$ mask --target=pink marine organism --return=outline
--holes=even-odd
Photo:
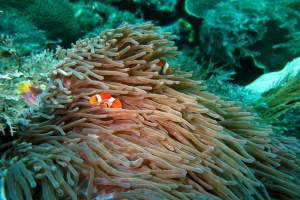
[[[35,108],[37,103],[37,99],[38,95],[43,91],[41,89],[34,87],[28,82],[22,82],[18,84],[17,91],[21,96],[25,103],[30,107]]]

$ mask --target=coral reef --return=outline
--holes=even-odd
[[[29,82],[40,87],[46,84],[49,72],[51,69],[58,61],[54,59],[55,55],[51,51],[45,50],[43,52],[25,57],[22,57],[16,49],[16,48],[20,46],[15,47],[14,42],[14,37],[6,37],[2,36],[0,39],[0,46],[5,52],[9,52],[13,56],[3,57],[0,61],[1,68],[0,69],[0,83],[1,91],[0,98],[0,107],[1,111],[0,116],[0,124],[5,127],[9,127],[7,128],[11,131],[7,131],[12,135],[14,135],[14,128],[17,127],[13,119],[25,108],[25,104],[16,90],[18,84],[24,81]],[[3,133],[5,135],[4,129],[0,129],[0,140]]]
[[[77,4],[76,3],[77,13],[81,13],[75,17],[80,19],[83,23],[79,23],[86,28],[83,29],[86,33],[84,37],[94,37],[98,36],[101,32],[112,27],[116,27],[124,21],[125,21],[131,24],[140,23],[144,22],[143,21],[142,19],[137,18],[134,14],[127,11],[121,11],[111,5],[100,2],[84,4]],[[86,21],[90,21],[88,22],[95,21],[95,17],[97,20],[100,16],[101,18],[100,23],[97,24],[94,28],[90,30],[86,26]],[[91,11],[95,14],[94,15],[93,20],[87,19]],[[86,17],[82,17],[81,15],[86,15]],[[89,30],[88,32],[86,31]]]
[[[187,13],[194,16],[198,18],[204,18],[204,14],[207,10],[215,8],[213,7],[222,1],[220,0],[186,0],[185,3],[185,9]]]
[[[21,2],[16,0],[7,1],[3,0],[0,0],[0,9],[6,10],[9,12],[15,12],[17,16],[22,16],[24,15],[28,17],[30,22],[32,23],[41,30],[45,31],[44,33],[50,41],[51,40],[58,41],[60,38],[64,44],[68,44],[75,41],[82,34],[79,29],[79,27],[75,18],[71,3],[67,0],[25,0]]]
[[[300,198],[300,170],[299,163],[300,147],[297,139],[273,135],[270,126],[254,122],[259,118],[248,108],[242,108],[240,104],[207,92],[203,82],[189,79],[192,75],[175,67],[169,74],[159,75],[152,66],[162,58],[169,61],[179,54],[169,33],[160,33],[159,28],[150,23],[131,25],[124,23],[117,28],[104,31],[95,38],[79,40],[69,50],[59,49],[58,54],[60,61],[53,68],[48,79],[48,85],[38,99],[38,107],[24,110],[16,120],[19,126],[18,137],[12,142],[4,144],[0,148],[9,148],[0,159],[1,195],[11,199],[128,199],[267,199]],[[88,103],[92,94],[109,93],[123,103],[123,109],[106,108]]]
[[[253,92],[260,94],[266,93],[270,90],[274,89],[276,86],[277,88],[289,85],[290,84],[286,82],[288,78],[289,79],[296,79],[293,81],[296,85],[298,82],[296,77],[299,75],[300,69],[300,57],[295,59],[294,59],[290,62],[287,63],[282,70],[274,72],[272,72],[264,74],[258,78],[253,82],[245,87],[247,89]]]
[[[155,10],[162,12],[170,13],[172,16],[176,11],[175,7],[176,5],[178,0],[129,0],[135,3],[142,4],[146,4],[147,6],[156,8]]]
[[[282,134],[283,131],[285,131],[286,135],[292,135],[298,138],[300,137],[295,130],[297,126],[298,119],[297,114],[299,107],[299,98],[300,92],[299,87],[300,73],[300,58],[297,58],[292,61],[286,64],[284,68],[277,72],[273,72],[267,73],[258,78],[252,83],[246,86],[245,89],[256,94],[256,96],[253,104],[255,112],[257,112],[261,118],[261,122],[266,123],[272,125],[277,134]],[[292,113],[296,114],[292,118]]]
[[[238,58],[249,56],[253,56],[257,54],[257,52],[250,51],[249,47],[251,46],[261,39],[267,30],[265,24],[268,18],[265,14],[266,4],[262,1],[258,0],[252,1],[248,0],[243,2],[243,8],[239,7],[239,3],[235,1],[222,2],[216,5],[214,9],[206,11],[204,15],[204,19],[200,33],[201,49],[205,50],[212,58],[213,60],[217,60],[217,58],[224,61],[236,63]],[[220,52],[224,52],[221,55]]]
[[[208,1],[205,3],[200,0],[186,2],[185,8],[188,13],[199,18],[203,18],[203,23],[198,25],[200,29],[199,33],[200,37],[199,45],[203,54],[208,56],[215,62],[229,63],[235,66],[243,66],[239,60],[251,57],[255,62],[257,67],[264,68],[266,72],[280,70],[286,63],[299,55],[299,28],[300,16],[295,4],[278,1],[251,0],[239,1],[233,0],[221,2],[219,1]]]
[[[0,15],[0,31],[2,36],[11,36],[9,43],[13,43],[14,47],[18,52],[21,56],[27,55],[31,53],[38,53],[43,50],[48,43],[51,43],[46,38],[43,32],[36,27],[29,19],[27,16],[20,16],[16,10],[5,10]],[[6,48],[0,48],[0,55],[4,56],[8,56],[9,52]],[[2,47],[1,42],[0,47]],[[3,39],[0,40],[3,41]]]

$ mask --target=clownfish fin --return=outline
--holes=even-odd
[[[108,104],[106,103],[101,103],[101,105],[100,103],[101,107],[106,108],[108,108]]]
[[[119,99],[115,99],[111,105],[110,108],[114,108],[121,109],[122,108],[122,104],[120,100]]]

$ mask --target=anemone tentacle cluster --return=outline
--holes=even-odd
[[[49,76],[49,84],[38,98],[37,107],[24,111],[17,120],[20,126],[18,137],[13,143],[2,145],[10,148],[3,155],[0,162],[0,173],[2,188],[2,195],[9,199],[124,199],[265,199],[300,198],[300,177],[299,156],[300,150],[298,141],[293,138],[275,137],[270,126],[256,123],[257,115],[251,112],[251,108],[242,108],[240,103],[207,92],[203,82],[189,79],[191,73],[180,71],[179,67],[173,68],[169,74],[161,75],[152,66],[161,59],[172,60],[179,54],[170,34],[158,32],[160,28],[150,23],[131,25],[123,23],[118,28],[104,31],[96,38],[78,40],[71,49],[58,51],[60,62],[54,67]],[[122,102],[122,109],[104,108],[98,105],[93,105],[88,101],[93,94],[108,93]]]

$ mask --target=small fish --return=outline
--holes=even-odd
[[[103,93],[101,94],[97,94],[92,96],[89,101],[93,105],[101,105],[101,107],[108,108],[116,108],[120,109],[122,108],[122,104],[120,100],[111,96],[111,95],[107,93]]]
[[[165,75],[169,73],[170,73],[171,69],[170,65],[165,60],[161,59],[159,59],[159,60],[156,64],[152,64],[150,67],[150,68],[154,68],[155,70],[153,71],[157,71],[159,75]],[[142,71],[146,71],[149,69],[146,69]]]
[[[158,63],[155,64],[160,67],[162,68],[157,72],[161,75],[161,74],[165,75],[169,73],[170,73],[171,69],[170,65],[165,60],[161,59],[160,58]]]
[[[22,82],[20,83],[19,83],[17,88],[16,90],[21,96],[25,103],[30,107],[35,108],[37,103],[36,103],[38,95],[42,93],[42,90],[34,87],[28,82]]]

